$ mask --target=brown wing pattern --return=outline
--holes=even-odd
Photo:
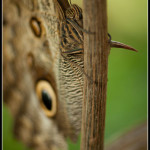
[[[67,146],[65,138],[69,136],[74,142],[77,138],[80,130],[82,101],[82,88],[83,80],[81,71],[77,65],[83,67],[83,58],[81,57],[77,58],[73,56],[67,56],[67,59],[63,58],[60,53],[60,37],[58,34],[58,17],[56,17],[56,7],[52,0],[5,0],[3,3],[3,66],[3,99],[9,108],[14,119],[14,132],[17,138],[21,139],[27,146],[37,150],[46,150],[50,149],[54,150],[59,149],[66,150]],[[55,92],[57,99],[57,111],[55,116],[51,117],[46,116],[40,104],[38,96],[36,92],[36,84],[41,80],[45,80],[50,84]],[[68,63],[68,59],[76,64]]]

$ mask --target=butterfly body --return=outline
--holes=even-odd
[[[67,56],[68,54],[72,55],[73,54],[82,54],[83,56],[83,33],[79,28],[79,27],[82,28],[83,26],[82,11],[80,7],[74,4],[75,5],[72,5],[68,8],[67,8],[65,12],[61,11],[64,14],[62,19],[59,24],[59,33],[61,41],[60,42],[60,49],[62,56]]]

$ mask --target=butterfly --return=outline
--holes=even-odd
[[[83,22],[82,9],[77,5],[66,2],[62,4],[60,1],[54,0],[5,0],[3,3],[3,69],[3,97],[5,104],[7,104],[14,119],[14,135],[30,148],[46,150],[51,149],[59,149],[66,150],[68,146],[65,138],[69,137],[72,141],[76,141],[80,132],[81,124],[82,101],[83,97],[82,91],[83,89],[83,76],[85,75],[83,61],[84,52],[83,41],[84,40],[83,33],[91,34],[83,29]],[[111,42],[111,43],[112,47],[116,44]]]
[[[35,149],[59,149],[66,150],[68,146],[65,138],[70,137],[71,141],[76,141],[80,132],[81,120],[82,98],[82,90],[81,86],[82,82],[82,75],[78,69],[61,56],[59,40],[60,40],[58,18],[56,15],[56,4],[51,0],[44,0],[38,1],[34,0],[30,1],[26,0],[16,1],[4,0],[3,23],[3,89],[3,97],[5,104],[9,107],[11,114],[14,119],[14,135],[19,139],[28,147]],[[78,66],[84,62],[79,61]],[[80,61],[83,58],[79,58]]]

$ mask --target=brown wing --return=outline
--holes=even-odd
[[[82,94],[81,93],[80,82],[77,82],[78,78],[81,78],[81,74],[77,75],[72,69],[77,70],[74,66],[70,66],[60,55],[59,43],[58,26],[57,22],[58,20],[55,15],[55,7],[52,0],[43,0],[39,1],[33,0],[24,0],[20,1],[14,0],[4,0],[3,11],[3,63],[3,97],[4,101],[10,109],[11,112],[14,119],[14,132],[17,138],[21,139],[27,146],[36,149],[48,150],[49,149],[62,149],[66,150],[67,146],[65,138],[69,136],[72,140],[76,140],[80,131]],[[36,91],[36,85],[42,80],[47,81],[52,88],[56,96],[56,114],[50,117],[46,115],[46,106],[42,107],[45,102],[44,100],[41,106],[41,100]],[[79,63],[83,63],[83,61],[79,61]]]

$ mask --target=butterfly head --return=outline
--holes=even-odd
[[[82,18],[82,9],[78,6],[74,4],[72,4],[66,11],[66,18],[78,20],[81,20]]]

